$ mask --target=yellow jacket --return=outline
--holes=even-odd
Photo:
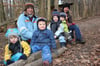
[[[29,56],[31,51],[30,47],[28,43],[24,41],[22,41],[20,42],[23,49],[23,54],[24,54],[28,57]],[[10,59],[12,54],[10,50],[9,49],[9,45],[8,43],[5,47],[5,53],[4,57],[5,61]]]

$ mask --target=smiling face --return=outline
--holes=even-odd
[[[34,8],[30,7],[29,8],[28,7],[26,11],[28,15],[33,15],[34,14],[33,9]]]
[[[58,22],[58,17],[57,16],[53,16],[53,20],[56,22]]]
[[[69,11],[69,8],[68,7],[64,7],[64,11],[65,13]]]
[[[39,21],[38,26],[39,29],[41,30],[45,30],[46,28],[46,22],[44,21]]]
[[[60,20],[63,21],[66,19],[64,17],[60,17]]]
[[[10,42],[14,44],[18,41],[18,37],[17,36],[13,36],[13,35],[8,38],[10,38]]]

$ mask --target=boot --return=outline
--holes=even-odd
[[[76,40],[76,44],[85,44],[86,42],[86,41],[82,39],[83,40]]]
[[[66,42],[60,42],[60,46],[62,47],[66,47]]]
[[[53,64],[48,62],[49,61],[44,61],[43,64],[43,66],[53,66]]]
[[[67,49],[66,44],[66,42],[60,42],[60,46],[65,49]]]

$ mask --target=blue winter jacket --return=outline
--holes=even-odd
[[[31,42],[31,46],[36,45],[42,46],[46,45],[50,46],[50,47],[55,49],[56,48],[56,44],[53,33],[51,30],[46,29],[44,30],[36,30],[33,34]]]
[[[23,13],[19,16],[17,24],[19,32],[20,32],[22,40],[27,40],[32,38],[32,35],[35,30],[37,30],[37,19],[38,21],[37,16],[35,19],[34,16],[31,23],[31,21],[28,16],[27,16]]]

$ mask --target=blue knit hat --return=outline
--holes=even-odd
[[[66,13],[62,12],[60,13],[60,17],[62,17],[66,18]]]
[[[17,28],[12,28],[8,29],[5,35],[5,36],[9,38],[12,34],[13,35],[19,37],[19,32]]]
[[[59,16],[59,11],[58,13],[57,9],[54,9],[52,13],[52,16]]]

